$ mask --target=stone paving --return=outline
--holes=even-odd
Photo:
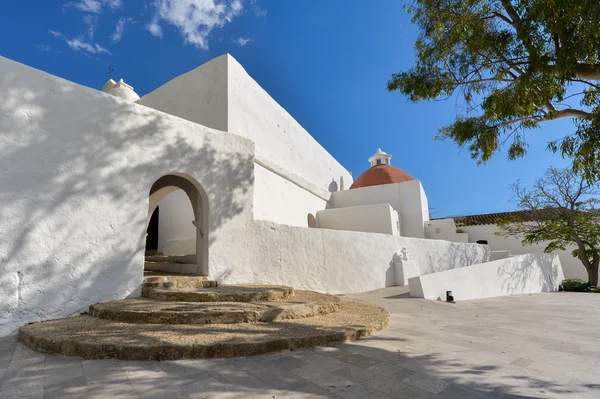
[[[16,342],[16,337],[0,338],[0,398],[286,398],[514,398],[539,397],[600,398],[600,295],[571,293],[525,295],[470,301],[453,304],[409,298],[405,287],[392,287],[355,296],[386,307],[390,312],[390,328],[376,336],[335,347],[232,359],[207,359],[166,362],[149,362],[106,360],[92,360],[39,354]]]

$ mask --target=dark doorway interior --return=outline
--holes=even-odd
[[[146,251],[158,251],[158,243],[159,221],[159,207],[157,206],[150,219],[149,224],[147,230],[146,247]]]

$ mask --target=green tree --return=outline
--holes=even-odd
[[[551,167],[543,176],[535,182],[531,189],[523,188],[519,182],[512,185],[515,199],[520,209],[528,211],[524,213],[517,213],[515,217],[499,222],[500,235],[518,237],[524,246],[548,241],[545,251],[565,250],[567,246],[574,245],[578,248],[571,253],[580,260],[587,271],[589,285],[598,286],[598,275],[600,260],[600,212],[597,207],[600,202],[598,198],[599,189],[598,184],[590,184],[583,176],[576,174],[570,169],[559,169]]]
[[[388,84],[388,90],[401,92],[415,102],[452,96],[456,92],[466,100],[467,112],[456,119],[454,123],[441,129],[438,137],[451,139],[462,147],[468,147],[472,158],[484,163],[507,142],[508,148],[508,159],[515,159],[524,156],[527,150],[526,131],[538,127],[541,123],[566,118],[574,119],[574,130],[562,139],[548,142],[550,149],[572,159],[575,171],[583,171],[588,179],[593,180],[600,172],[600,82],[600,13],[599,0],[416,0],[408,9],[421,32],[416,44],[417,60],[414,69],[394,74]]]

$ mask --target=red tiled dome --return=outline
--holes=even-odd
[[[382,164],[373,166],[358,177],[353,183],[350,188],[351,189],[372,186],[390,184],[400,183],[408,181],[415,180],[414,178],[402,170],[387,164]]]

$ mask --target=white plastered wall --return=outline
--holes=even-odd
[[[138,103],[208,126],[223,130],[249,138],[256,144],[256,188],[254,206],[255,218],[291,225],[305,227],[307,215],[325,208],[331,192],[341,189],[341,179],[346,188],[352,184],[352,177],[300,124],[251,78],[241,65],[231,55],[226,54],[212,60],[193,70],[174,79],[141,99]]]
[[[318,211],[316,217],[318,227],[326,229],[354,231],[388,234],[400,236],[399,228],[400,224],[398,212],[388,204],[378,204],[374,205],[370,205],[340,208]]]
[[[476,226],[465,226],[459,227],[462,231],[469,234],[469,242],[475,242],[479,240],[487,240],[489,248],[493,251],[509,250],[512,255],[517,255],[538,252],[543,252],[548,243],[544,242],[538,244],[523,246],[520,239],[515,237],[507,237],[499,236],[495,234],[498,230],[497,225],[480,225]],[[587,281],[587,272],[579,259],[571,255],[572,250],[577,248],[572,246],[565,251],[554,251],[559,255],[561,264],[566,278],[580,278]]]
[[[254,150],[252,142],[240,136],[221,132],[89,89],[0,57],[0,200],[0,336],[14,332],[17,327],[28,322],[60,317],[84,311],[92,303],[125,297],[137,290],[142,280],[146,229],[149,217],[149,191],[156,179],[172,172],[182,173],[197,181],[206,193],[210,209],[208,216],[209,265],[213,263],[212,256],[219,258],[217,242],[228,240],[231,231],[239,231],[252,221]]]
[[[291,227],[253,220],[252,208],[255,164],[253,143],[243,137],[218,131],[86,88],[0,57],[0,172],[0,320],[0,336],[12,333],[25,323],[80,313],[93,303],[122,298],[138,292],[144,264],[145,233],[150,214],[149,192],[154,183],[164,175],[182,176],[202,189],[202,218],[207,221],[208,277],[224,283],[256,283],[287,284],[294,287],[336,293],[371,290],[404,281],[405,277],[396,270],[426,273],[478,263],[487,258],[483,246],[431,240],[417,240],[389,235]]]
[[[448,218],[450,219],[446,219],[430,220],[425,223],[425,238],[432,239],[439,239],[451,241],[456,242],[469,242],[469,235],[466,233],[457,233],[457,230],[454,219]]]
[[[559,258],[556,254],[531,253],[528,254],[447,271],[410,278],[409,283],[411,296],[435,300],[446,300],[446,291],[451,291],[456,301],[519,294],[557,291],[558,286],[564,277]]]
[[[302,227],[308,227],[307,222],[307,217],[309,213],[313,214],[319,210],[326,207],[327,202],[301,187],[282,177],[255,163],[254,211],[254,218],[262,220],[268,220],[287,225]]]
[[[402,223],[401,228],[402,235],[407,237],[424,238],[424,223],[429,220],[427,199],[419,180],[414,180],[401,183],[364,187],[332,193],[330,205],[334,209],[353,206],[368,205],[372,205],[384,203],[390,204],[393,208],[399,212],[400,218]]]
[[[387,234],[367,233],[286,226],[264,221],[255,221],[249,230],[234,231],[226,240],[221,240],[212,247],[219,254],[212,257],[214,263],[210,264],[211,277],[223,283],[232,284],[247,282],[290,285],[298,289],[307,289],[330,293],[345,293],[366,291],[405,283],[408,278],[416,275],[434,273],[484,262],[489,259],[489,252],[486,246],[475,244],[455,243],[439,240],[429,240],[395,236]]]
[[[228,131],[242,135],[250,139],[255,143],[257,159],[263,159],[294,175],[302,178],[315,185],[321,190],[328,192],[338,191],[340,187],[340,178],[343,178],[345,187],[349,188],[352,183],[352,177],[346,169],[333,157],[280,105],[254,80],[234,58],[229,55],[225,55],[228,69]]]
[[[191,121],[219,130],[227,131],[228,127],[227,69],[225,55],[205,64],[171,80],[150,93],[142,97],[137,103]]]

